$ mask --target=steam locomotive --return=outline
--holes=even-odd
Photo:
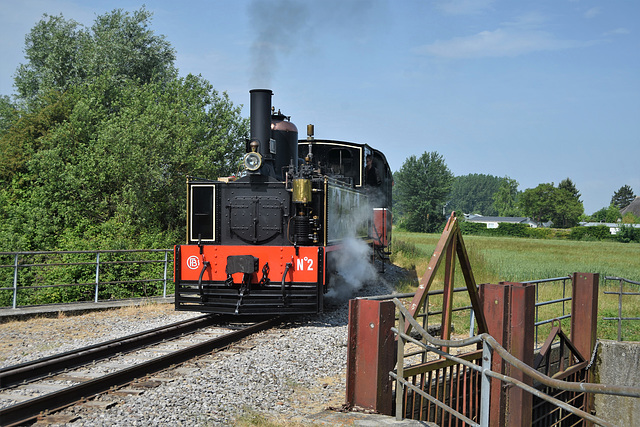
[[[336,267],[345,250],[345,240],[355,238],[372,246],[372,253],[384,258],[391,238],[391,199],[392,175],[384,154],[366,144],[315,139],[313,124],[307,127],[307,140],[298,140],[298,130],[288,117],[271,107],[272,91],[263,89],[250,90],[250,138],[246,143],[242,176],[213,180],[189,178],[187,184],[187,244],[174,246],[175,310],[244,315],[281,314],[304,314],[322,312],[324,295],[340,282],[335,279]]]

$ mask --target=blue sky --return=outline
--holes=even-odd
[[[526,1],[490,0],[365,0],[175,1],[0,0],[0,94],[12,95],[13,73],[23,60],[24,37],[44,13],[63,16],[89,26],[97,16],[117,8],[133,11],[144,5],[154,13],[151,29],[165,36],[177,51],[177,66],[182,74],[200,74],[221,91],[226,91],[235,104],[242,104],[247,117],[250,88],[270,88],[274,91],[273,105],[290,115],[304,137],[307,123],[314,123],[316,137],[364,142],[385,152],[393,170],[398,170],[409,156],[437,150],[455,175],[480,173],[517,179],[521,190],[570,177],[580,191],[588,214],[608,205],[614,192],[627,184],[640,196],[640,2],[633,0],[548,0]]]

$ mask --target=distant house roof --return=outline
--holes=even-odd
[[[525,217],[507,217],[489,216],[475,215],[471,215],[466,219],[471,222],[483,222],[481,223],[490,222],[500,222],[517,223],[521,223],[529,219]]]
[[[640,196],[637,196],[629,205],[621,210],[621,216],[623,216],[627,213],[632,213],[637,216],[640,216]]]
[[[465,215],[465,219],[470,222],[479,223],[491,224],[508,223],[519,223],[526,224],[535,228],[538,225],[534,221],[529,218],[525,217],[509,217],[487,216],[473,214],[471,215]]]

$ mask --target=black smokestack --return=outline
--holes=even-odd
[[[270,170],[273,170],[273,160],[270,150],[271,128],[271,98],[273,94],[271,90],[267,89],[254,89],[250,91],[250,136],[251,142],[257,141],[259,145],[258,150],[263,159],[264,165],[261,172],[264,175],[271,175]]]

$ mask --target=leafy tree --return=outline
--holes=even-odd
[[[448,198],[447,210],[465,213],[478,213],[484,215],[497,215],[497,211],[494,206],[493,201],[493,195],[499,190],[502,179],[491,175],[477,174],[471,174],[463,176],[459,176],[454,179],[451,192]]]
[[[558,184],[558,190],[556,195],[557,201],[556,212],[552,219],[556,227],[565,228],[569,228],[577,225],[580,218],[584,213],[584,208],[580,199],[581,195],[570,178],[566,178]]]
[[[556,188],[553,184],[546,183],[538,185],[535,189],[526,189],[521,196],[520,201],[520,205],[524,214],[530,217],[540,224],[548,221],[552,221],[556,227],[565,228],[576,225],[584,210],[581,202],[576,198],[575,193],[570,192],[565,188]]]
[[[520,216],[520,210],[518,206],[518,201],[520,194],[518,190],[518,182],[515,180],[505,176],[502,180],[497,190],[492,196],[494,208],[498,215],[503,217],[516,216]]]
[[[33,155],[42,148],[47,136],[51,129],[67,120],[71,112],[73,101],[72,96],[62,94],[58,92],[52,92],[41,98],[41,108],[33,112],[25,113],[8,128],[0,137],[0,184],[4,180],[10,179],[15,173],[25,171],[23,167],[26,161]]]
[[[566,178],[558,184],[558,189],[563,189],[569,192],[569,194],[573,197],[579,202],[581,202],[580,199],[581,195],[577,189],[575,185],[570,178]]]
[[[17,108],[8,96],[0,96],[0,135],[4,134],[15,122],[19,117]]]
[[[628,213],[625,213],[622,219],[622,223],[625,224],[640,224],[640,217],[631,212],[626,212]]]
[[[634,200],[635,196],[632,189],[629,185],[624,185],[612,195],[611,204],[615,206],[619,209],[623,209],[627,206]]]
[[[402,216],[404,223],[408,231],[425,232],[434,232],[444,222],[443,210],[447,196],[450,192],[453,179],[453,175],[446,165],[443,157],[436,152],[425,153],[419,158],[413,155],[406,159],[400,170],[394,174],[394,201],[396,205],[398,214]]]
[[[522,194],[520,198],[520,205],[523,213],[535,221],[540,224],[551,220],[552,213],[553,209],[555,188],[554,188],[553,184],[545,183],[539,185],[533,189],[526,189]]]
[[[612,204],[609,207],[600,209],[591,215],[591,220],[597,222],[613,223],[617,222],[620,218],[620,211],[617,207]]]
[[[577,225],[581,217],[584,213],[584,208],[582,202],[577,198],[575,194],[563,188],[557,188],[554,195],[555,197],[555,208],[552,214],[551,219],[555,227],[562,228],[570,228]]]
[[[28,63],[19,65],[14,81],[18,97],[29,104],[42,97],[53,89],[60,91],[66,90],[72,82],[78,83],[80,70],[74,65],[78,63],[78,54],[81,42],[81,25],[72,20],[68,21],[61,16],[51,16],[44,14],[42,20],[36,24],[25,38],[25,57]]]
[[[142,84],[154,81],[165,81],[178,76],[174,66],[175,53],[168,42],[148,29],[151,13],[143,8],[130,14],[119,9],[98,17],[91,28],[87,29],[73,20],[65,20],[62,15],[56,16],[45,15],[35,26],[26,37],[25,56],[28,63],[20,65],[16,73],[15,82],[19,99],[25,102],[31,108],[38,108],[34,103],[53,90],[63,92],[72,87],[107,74],[111,76],[114,84],[127,80],[138,80]]]
[[[143,10],[130,15],[119,10],[98,18],[91,32],[79,30],[77,25],[60,17],[39,23],[31,34],[29,58],[46,58],[23,66],[17,76],[31,90],[18,93],[29,108],[18,113],[4,133],[0,133],[0,248],[8,250],[124,248],[135,247],[164,247],[182,240],[185,220],[185,182],[187,174],[209,179],[234,172],[248,129],[248,121],[240,117],[240,109],[232,104],[225,93],[220,94],[203,78],[191,75],[184,78],[174,77],[173,52],[169,45],[146,29],[148,13]],[[54,37],[45,37],[45,30],[62,29],[59,39],[77,43],[78,51],[61,49],[60,59],[35,50],[38,45],[44,50],[52,50],[53,44],[33,42],[58,40]],[[103,59],[91,62],[92,55]]]
[[[638,242],[640,243],[640,229],[635,228],[629,225],[621,225],[618,232],[616,234],[616,240],[623,243]]]

